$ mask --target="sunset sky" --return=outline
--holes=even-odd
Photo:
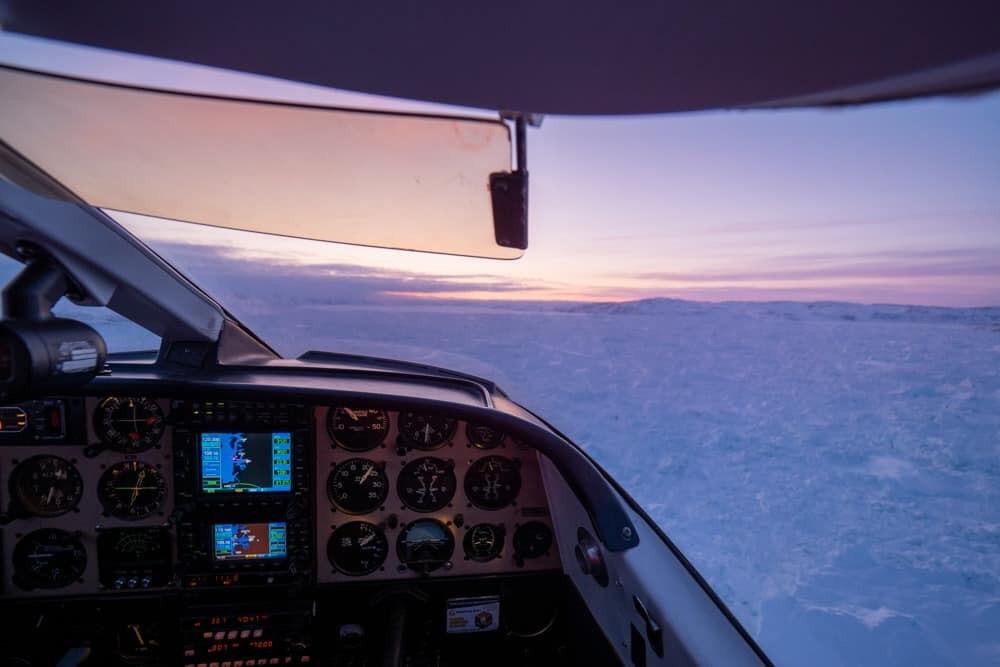
[[[381,250],[287,239],[118,215],[119,220],[198,280],[197,264],[253,259],[281,270],[370,280],[375,293],[394,297],[618,300],[662,296],[709,300],[837,300],[954,305],[1000,305],[1000,93],[963,99],[938,99],[841,110],[722,112],[622,118],[549,117],[530,136],[530,248],[520,261],[498,261]],[[402,102],[137,57],[127,57],[0,33],[0,62],[152,86],[314,103],[440,111],[438,106]]]

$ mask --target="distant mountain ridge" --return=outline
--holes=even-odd
[[[806,320],[887,321],[970,324],[1000,327],[1000,307],[974,307],[964,308],[885,304],[863,304],[829,301],[807,302],[781,301],[759,302],[748,301],[702,302],[671,298],[649,298],[634,301],[575,304],[565,308],[569,312],[614,315],[658,315],[695,316],[723,312],[742,318],[778,318],[797,321]]]

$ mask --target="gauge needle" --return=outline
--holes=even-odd
[[[375,538],[375,534],[373,533],[359,539],[358,542],[360,546],[365,546],[369,543]]]
[[[427,423],[424,428],[424,440],[425,444],[429,442],[430,438],[430,425],[431,424]]]
[[[141,470],[135,485],[130,501],[130,507],[134,506],[135,503],[138,497],[140,488],[146,474],[146,470]]]
[[[352,410],[348,408],[343,408],[344,412],[353,420],[355,421],[359,421],[359,416]]]
[[[55,493],[55,488],[54,486],[50,486],[50,488],[49,492],[46,497],[46,504],[51,504],[52,501]]]
[[[370,466],[363,474],[358,481],[359,484],[363,484],[370,476],[374,474],[375,470],[374,466]]]

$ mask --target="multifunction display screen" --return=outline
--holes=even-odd
[[[271,523],[249,523],[213,524],[214,538],[213,557],[217,561],[286,558],[287,548],[286,542],[287,530],[285,521]]]
[[[251,492],[282,493],[291,491],[292,437],[288,432],[268,433],[202,433],[200,437],[201,489],[203,493],[234,493]]]

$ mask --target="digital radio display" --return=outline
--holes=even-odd
[[[282,493],[291,491],[292,436],[287,432],[261,433],[234,432],[230,433],[201,433],[199,449],[202,493],[238,493],[249,492]]]
[[[274,522],[270,523],[247,523],[213,524],[214,541],[213,554],[214,560],[219,561],[263,559],[276,559],[285,558],[287,554],[287,547],[286,543],[287,529],[285,522]]]

